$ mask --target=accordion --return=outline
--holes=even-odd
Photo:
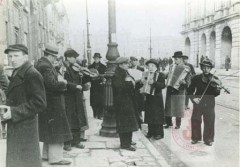
[[[189,68],[188,68],[184,65],[173,65],[170,71],[169,72],[166,85],[169,86],[170,86],[178,90],[179,90],[180,85],[180,81],[185,79],[190,72]]]
[[[155,82],[157,81],[159,74],[159,72],[152,72],[146,71],[148,72],[143,72],[142,80],[145,80],[143,87],[140,89],[140,93],[144,94],[155,95],[155,88],[152,88],[154,87],[150,84],[149,83],[150,80],[153,80]]]

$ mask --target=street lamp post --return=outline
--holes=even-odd
[[[109,19],[108,17],[109,29],[109,34],[108,39],[109,37],[108,50],[106,56],[107,61],[108,59],[107,65],[107,69],[105,75],[106,81],[104,85],[104,116],[103,120],[102,127],[100,130],[100,136],[111,137],[117,137],[118,135],[116,130],[116,126],[115,111],[113,105],[113,97],[112,82],[112,78],[114,74],[116,66],[115,60],[119,57],[119,53],[117,47],[118,45],[116,41],[116,15],[115,0],[108,0],[108,13]]]

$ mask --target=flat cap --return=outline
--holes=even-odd
[[[136,57],[132,56],[130,58],[131,61],[137,61],[138,59]]]
[[[150,63],[155,64],[158,69],[159,65],[159,64],[157,60],[155,59],[149,59],[148,62],[147,60],[145,64],[148,65]]]
[[[171,57],[176,58],[183,58],[183,54],[182,51],[177,51],[173,53],[175,54]]]
[[[74,57],[75,58],[79,56],[79,54],[74,50],[70,48],[69,50],[68,48],[66,52],[65,50],[64,56],[67,57]]]
[[[21,51],[25,53],[26,54],[28,54],[28,49],[25,45],[21,44],[12,44],[14,45],[9,45],[8,48],[3,52],[6,54],[8,54],[9,51]]]
[[[208,58],[206,58],[204,59],[203,60],[200,64],[202,66],[208,66],[213,68],[214,66],[213,62],[211,62],[213,61]]]
[[[93,59],[94,58],[98,58],[96,57],[101,58],[102,58],[100,54],[101,53],[94,53]]]
[[[118,57],[116,60],[117,65],[118,64],[129,63],[129,58],[125,57]]]
[[[55,56],[57,56],[58,52],[58,48],[55,46],[48,44],[47,44],[44,51],[45,53]]]

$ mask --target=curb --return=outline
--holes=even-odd
[[[160,166],[165,167],[171,167],[167,162],[159,151],[157,151],[157,150],[154,146],[143,134],[140,130],[135,133],[137,134],[139,138],[146,147],[148,150],[156,160]]]

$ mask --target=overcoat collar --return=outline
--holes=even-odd
[[[11,79],[7,93],[9,94],[13,88],[23,83],[24,81],[24,77],[27,70],[33,66],[28,60],[27,62],[26,62],[19,68],[14,77],[11,78]]]
[[[128,72],[125,70],[119,67],[117,67],[115,71],[115,74],[119,75],[120,77],[125,78],[127,76]]]

